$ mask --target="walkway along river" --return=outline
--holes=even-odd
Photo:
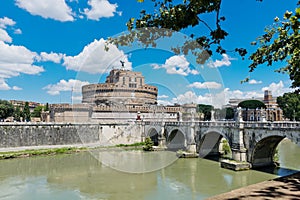
[[[278,176],[270,173],[252,170],[237,172],[220,168],[219,162],[197,158],[191,159],[178,159],[168,166],[159,170],[147,173],[137,174],[122,172],[118,171],[106,166],[93,157],[89,152],[80,152],[80,153],[51,156],[44,156],[6,160],[0,161],[0,199],[64,199],[62,200],[71,199],[126,199],[130,200],[141,199],[203,199],[238,188],[274,178]],[[275,172],[280,176],[294,172],[286,168],[297,170],[300,169],[300,148],[289,141],[285,140],[280,144],[279,150],[281,167]],[[149,159],[150,154],[146,153],[136,154],[137,159]]]

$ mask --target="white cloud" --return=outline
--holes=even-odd
[[[8,34],[6,30],[0,28],[0,41],[2,41],[10,43],[12,42],[12,39]]]
[[[130,70],[132,67],[132,63],[128,61],[128,57],[114,45],[108,45],[109,49],[107,52],[104,48],[105,46],[105,42],[104,38],[99,40],[95,40],[91,43],[84,47],[84,49],[78,55],[74,56],[64,56],[64,61],[63,65],[68,69],[87,72],[92,74],[103,73],[109,71],[113,67],[121,67],[120,60],[125,61],[125,68]]]
[[[8,26],[13,26],[17,23],[15,21],[7,17],[2,17],[4,18],[0,18],[0,28],[6,28]]]
[[[251,79],[250,81],[249,79],[249,84],[261,84],[262,82],[263,81],[254,80],[256,79]]]
[[[72,100],[78,102],[80,102],[82,100],[82,96],[72,96]]]
[[[14,32],[14,34],[22,34],[22,30],[20,29],[15,29]]]
[[[222,58],[221,60],[217,60],[213,62],[209,62],[208,65],[209,67],[214,68],[225,66],[230,66],[231,64],[231,60],[235,60],[234,58],[230,58],[227,54],[222,54]]]
[[[189,66],[190,64],[186,59],[184,55],[177,55],[169,58],[164,62],[166,63],[162,65],[154,64],[151,66],[155,69],[157,69],[164,68],[168,74],[177,74],[185,76],[191,74],[195,75],[200,73],[196,70],[192,70]]]
[[[7,26],[13,26],[17,23],[15,21],[7,17],[2,17],[4,18],[0,18],[0,41],[2,41],[10,43],[12,42],[12,38],[9,35],[6,30]]]
[[[156,98],[161,99],[165,99],[170,97],[166,95],[165,95],[160,95]]]
[[[229,99],[252,99],[263,98],[265,89],[266,90],[271,90],[273,96],[282,96],[285,92],[289,92],[293,91],[289,88],[284,87],[284,85],[282,81],[277,82],[279,83],[272,83],[267,87],[262,88],[261,90],[255,91],[230,90],[229,88],[225,88],[223,91],[215,93],[211,92],[212,93],[206,93],[202,95],[198,95],[194,92],[192,91],[188,91],[182,94],[180,94],[175,98],[173,98],[170,102],[166,99],[159,101],[158,102],[165,105],[177,103],[180,104],[190,103],[203,104],[213,105],[216,108],[220,108],[224,105],[226,105],[229,101]]]
[[[227,104],[230,98],[231,99],[249,99],[262,98],[263,96],[263,92],[259,91],[249,91],[233,90],[228,89],[230,88],[225,88],[223,92],[224,92],[225,96],[225,100]]]
[[[21,8],[33,15],[37,15],[47,19],[48,18],[64,22],[67,21],[73,21],[74,19],[71,8],[66,4],[65,0],[29,0],[31,1],[25,0],[16,0],[16,5]]]
[[[158,99],[157,101],[158,105],[172,105],[173,103],[171,101]]]
[[[35,75],[40,73],[44,71],[43,67],[37,66],[33,64],[36,60],[38,58],[38,54],[27,49],[26,47],[22,46],[11,45],[7,44],[2,41],[0,41],[0,83],[1,85],[0,90],[7,89],[12,89],[5,83],[5,79],[15,77],[20,75],[21,73],[26,74]]]
[[[105,17],[107,18],[110,17],[114,16],[114,13],[116,13],[116,8],[119,6],[116,4],[112,4],[107,0],[89,0],[88,3],[88,4],[91,8],[90,9],[86,8],[84,9],[84,13],[87,17],[88,19],[97,20],[97,22],[100,18]],[[118,14],[120,15],[119,12]]]
[[[4,79],[0,78],[0,90],[10,90],[11,89],[5,81]]]
[[[262,88],[262,92],[266,90],[267,90],[271,91],[273,96],[281,96],[285,93],[294,91],[294,90],[290,88],[286,88],[284,85],[285,84],[281,81],[277,82],[279,83],[274,83],[274,82],[269,85],[269,86]]]
[[[172,103],[176,103],[181,104],[190,103],[203,104],[212,105],[216,108],[221,108],[222,106],[227,104],[229,100],[229,98],[244,98],[246,97],[242,96],[246,94],[238,90],[234,91],[230,91],[230,89],[226,87],[223,91],[215,93],[206,93],[202,95],[198,95],[194,92],[192,91],[188,91],[183,94],[178,95],[177,97],[172,99]]]
[[[215,82],[202,82],[204,83],[199,82],[195,82],[193,83],[188,85],[187,87],[193,88],[204,89],[218,89],[222,87],[223,86],[219,83]]]
[[[213,99],[213,95],[209,93],[207,93],[203,95],[196,95],[195,92],[191,91],[188,91],[183,94],[178,95],[177,97],[172,99],[172,103],[184,104],[188,103],[205,104],[211,105],[215,105],[217,103],[214,103],[216,99]]]
[[[273,96],[280,96],[284,94],[285,92],[289,92],[293,91],[289,88],[284,87],[284,85],[282,81],[277,82],[279,83],[272,83],[267,87],[262,88],[261,90],[253,91],[230,90],[229,88],[225,88],[223,91],[214,93],[215,92],[207,93],[206,93],[202,95],[198,95],[194,92],[192,91],[188,91],[182,94],[180,94],[175,98],[171,99],[173,100],[168,101],[168,99],[158,100],[158,103],[161,104],[166,105],[170,105],[175,103],[182,104],[188,103],[205,104],[212,105],[216,108],[220,108],[224,105],[228,104],[230,98],[231,99],[252,99],[263,98],[265,89],[266,90],[271,90]]]
[[[23,89],[17,86],[13,86],[12,89],[18,91],[18,90],[22,90]]]
[[[59,54],[51,52],[52,53],[41,52],[40,55],[40,60],[43,61],[51,61],[55,63],[60,63],[64,55],[63,54]]]
[[[274,97],[281,96],[285,93],[294,91],[290,88],[285,87],[282,81],[277,82],[279,83],[272,83],[268,86],[267,87],[263,87],[261,90],[255,91],[248,91],[232,90],[232,91],[228,88],[227,87],[224,91],[226,98],[226,102],[230,101],[228,100],[231,99],[235,99],[233,98],[240,99],[248,99],[263,98],[265,89],[266,90],[270,90],[273,96]]]
[[[59,92],[68,91],[74,91],[72,92],[77,93],[81,92],[81,89],[83,85],[86,85],[90,83],[86,81],[83,81],[71,79],[69,80],[60,80],[58,83],[54,84],[50,84],[44,87],[43,89],[48,91],[46,92],[51,95],[58,95],[61,93]]]

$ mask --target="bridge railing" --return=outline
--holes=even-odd
[[[264,128],[268,129],[273,128],[277,129],[286,128],[291,128],[295,129],[296,128],[300,129],[300,122],[281,121],[271,122],[261,122],[255,121],[251,122],[249,121],[245,121],[237,123],[236,121],[180,121],[182,122],[176,121],[171,121],[167,122],[164,122],[165,125],[170,126],[189,126],[193,125],[203,127],[235,127],[241,125],[245,128]],[[153,123],[157,125],[162,125],[162,122],[153,122],[147,121],[146,123],[145,121],[145,125],[153,125]]]
[[[280,129],[281,128],[299,128],[300,130],[300,122],[281,121],[280,121],[275,121],[277,122],[243,122],[245,128],[276,128]]]
[[[87,122],[0,122],[0,126],[72,126],[81,125],[85,126],[94,125],[106,125],[110,126],[117,125],[126,125],[126,127],[129,123],[130,122],[110,123],[105,123]]]
[[[236,126],[236,122],[234,121],[199,121],[195,123],[197,123],[197,125],[199,125],[201,127],[232,127]]]
[[[165,125],[172,126],[188,126],[193,125],[203,127],[212,127],[210,126],[217,127],[232,127],[236,126],[236,122],[234,121],[186,121],[176,122],[172,121],[174,122],[165,122]]]

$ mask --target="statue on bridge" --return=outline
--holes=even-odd
[[[242,112],[242,108],[240,107],[238,107],[236,111],[236,122],[243,122]]]
[[[215,111],[213,110],[211,110],[211,121],[216,121],[215,119],[215,115],[214,117],[215,114]]]

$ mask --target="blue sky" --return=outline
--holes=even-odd
[[[175,55],[170,49],[172,45],[180,43],[183,37],[191,34],[191,29],[186,29],[169,39],[163,39],[157,47],[148,49],[138,46],[119,48],[111,46],[108,52],[104,52],[104,44],[108,37],[116,36],[127,30],[126,23],[131,17],[138,17],[140,9],[153,10],[151,0],[141,4],[135,0],[14,0],[1,1],[0,12],[0,99],[34,101],[44,103],[63,103],[80,102],[81,98],[80,88],[83,84],[103,82],[108,71],[114,67],[120,67],[120,60],[124,60],[127,68],[137,71],[141,71],[145,77],[147,83],[159,86],[159,103],[165,104],[182,103],[200,103],[219,105],[226,104],[229,98],[242,98],[261,97],[265,89],[271,90],[273,94],[277,96],[289,91],[290,82],[287,76],[272,71],[285,63],[279,63],[271,67],[260,66],[255,72],[249,74],[247,66],[251,63],[247,58],[243,60],[234,53],[216,55],[209,59],[205,65],[198,65],[191,56]],[[223,0],[221,14],[227,17],[222,27],[230,33],[223,45],[228,49],[239,47],[247,48],[249,52],[255,51],[250,43],[263,33],[265,27],[273,23],[273,19],[277,16],[281,18],[286,10],[294,11],[298,0],[279,1],[265,0],[261,3],[254,0]],[[245,84],[239,84],[246,77],[250,77],[250,82]],[[196,31],[201,32],[205,29],[200,26]],[[209,15],[205,17],[208,22],[212,22]]]

